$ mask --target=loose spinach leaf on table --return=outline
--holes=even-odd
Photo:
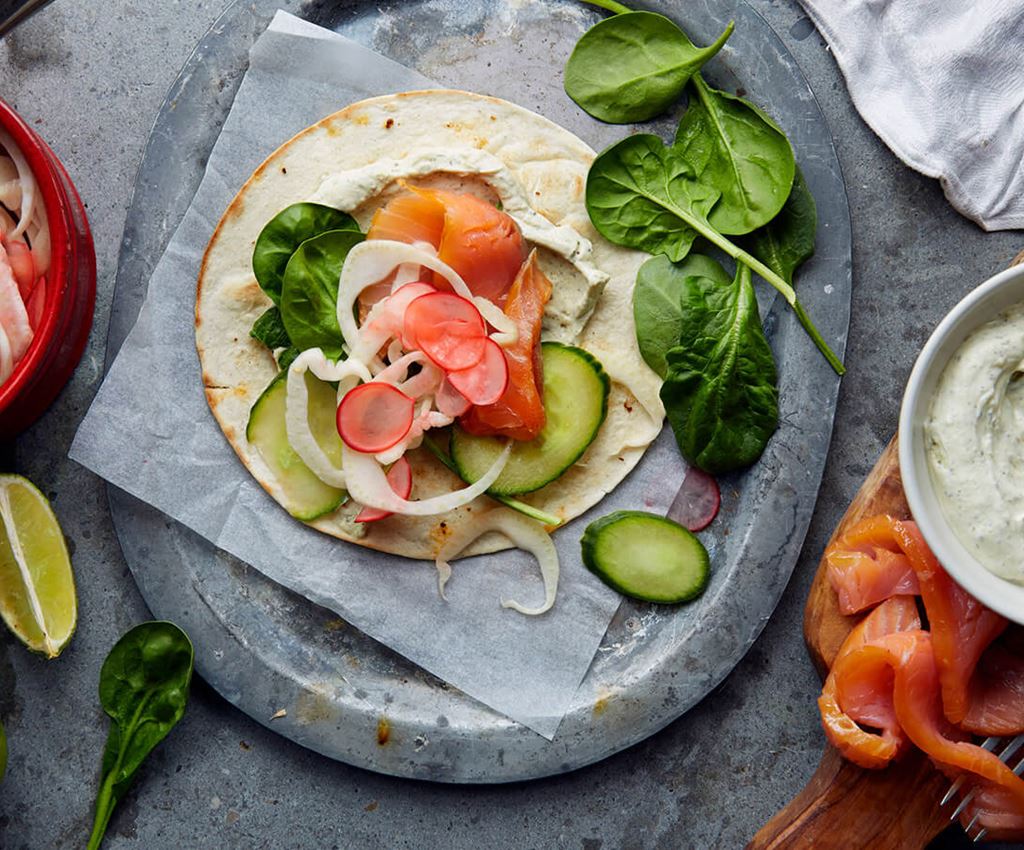
[[[363,240],[363,236],[359,231],[336,230],[326,232],[303,242],[288,261],[283,278],[281,315],[292,344],[301,351],[316,347],[321,348],[327,357],[337,361],[343,356],[343,339],[337,319],[337,299],[339,279],[343,264],[351,248]]]
[[[748,233],[768,223],[777,215],[789,196],[794,178],[795,162],[792,148],[786,136],[763,111],[747,101],[711,87],[698,74],[693,77],[689,107],[678,125],[674,148],[685,160],[694,162],[700,181],[713,185],[722,194],[708,216],[708,223],[722,234],[732,235]]]
[[[272,351],[281,348],[285,348],[291,345],[291,341],[282,319],[280,310],[276,305],[269,308],[255,321],[249,335],[259,341]]]
[[[675,262],[684,258],[699,234],[741,264],[756,272],[782,294],[805,330],[836,372],[841,375],[845,371],[841,362],[823,339],[797,298],[792,286],[764,263],[723,235],[708,222],[708,216],[718,196],[718,190],[701,182],[692,165],[676,149],[666,147],[657,136],[640,134],[628,137],[605,150],[596,158],[589,171],[586,189],[586,206],[592,222],[600,233],[612,242],[654,253],[664,253]]]
[[[586,188],[586,203],[589,215],[596,228],[610,241],[656,254],[664,252],[672,261],[680,261],[686,256],[699,233],[698,222],[704,221],[719,196],[718,190],[698,181],[694,167],[652,134],[638,134],[623,139],[600,154],[590,168]]]
[[[181,719],[185,709],[193,667],[193,647],[186,634],[172,623],[157,621],[140,624],[129,631],[112,648],[101,669],[99,691],[101,705],[112,721],[102,763],[102,783],[98,793],[93,831],[87,849],[94,850],[100,846],[115,805],[124,795],[144,759]]]
[[[732,21],[714,43],[704,48],[697,48],[677,25],[663,15],[641,11],[621,10],[621,14],[601,21],[589,29],[577,43],[566,65],[564,79],[565,92],[592,117],[611,123],[633,123],[651,118],[667,110],[679,99],[689,79],[720,50],[735,28]]]
[[[256,241],[252,261],[253,271],[258,283],[276,305],[280,305],[284,272],[291,256],[304,241],[327,231],[342,230],[360,231],[358,225],[350,215],[334,208],[310,202],[303,202],[290,205],[280,212],[263,228]]]
[[[685,278],[692,276],[705,277],[724,286],[730,285],[731,278],[717,261],[705,255],[692,253],[679,263],[673,263],[664,255],[653,256],[641,266],[637,276],[633,296],[633,307],[637,341],[644,360],[661,378],[665,378],[668,368],[666,354],[669,349],[679,344],[683,324],[682,299]]]
[[[748,249],[784,280],[793,286],[796,269],[814,254],[817,223],[816,203],[798,166],[795,173],[792,190],[780,213],[768,224],[751,234],[744,242]]]
[[[719,474],[745,467],[757,460],[778,423],[776,366],[762,328],[749,267],[739,263],[734,281],[725,285],[714,279],[689,275],[682,280],[682,325],[679,344],[667,352],[668,372],[660,394],[683,457],[708,473]]]

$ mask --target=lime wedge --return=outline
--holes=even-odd
[[[63,534],[48,501],[39,490],[26,479],[16,475],[0,475],[0,609],[0,615],[12,631],[26,646],[51,658],[56,657],[69,642],[76,626],[77,604],[73,574]]]

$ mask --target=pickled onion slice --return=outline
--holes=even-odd
[[[477,364],[483,357],[487,340],[486,327],[480,312],[473,303],[459,296],[441,292],[435,292],[417,298],[409,304],[405,311],[403,337],[411,342],[437,365],[447,370],[458,370],[467,369]]]
[[[342,445],[343,465],[346,471],[347,488],[351,497],[360,504],[410,516],[427,516],[445,513],[470,502],[485,492],[499,476],[507,463],[512,447],[510,441],[486,473],[473,484],[456,491],[416,501],[409,501],[398,496],[388,484],[383,468],[373,456],[353,450],[343,440]]]
[[[30,168],[21,151],[14,142],[13,138],[5,131],[0,128],[0,144],[14,163],[17,171],[21,189],[21,204],[18,212],[19,220],[14,230],[7,234],[7,238],[16,239],[22,235],[32,220],[35,212],[36,190],[36,184]]]
[[[401,498],[408,499],[412,488],[412,472],[411,467],[405,457],[401,457],[391,466],[386,475],[386,479],[392,490]],[[364,507],[356,516],[354,521],[360,523],[377,521],[392,516],[393,512],[372,508]]]
[[[0,324],[0,385],[9,378],[13,371],[14,364],[12,354],[11,346],[6,333]]]
[[[305,378],[305,371],[312,371],[320,380],[339,383],[339,395],[343,394],[358,380],[370,381],[372,377],[364,364],[351,360],[336,364],[328,360],[319,347],[303,351],[289,367],[287,379],[286,408],[286,430],[288,442],[308,468],[322,481],[330,486],[345,488],[345,472],[333,464],[313,435],[308,421],[308,390]]]
[[[337,303],[337,319],[350,357],[367,361],[379,348],[371,348],[372,343],[361,342],[359,331],[353,311],[360,292],[367,287],[385,278],[396,268],[406,263],[415,263],[436,272],[449,282],[455,293],[473,302],[485,320],[498,332],[492,336],[498,344],[513,344],[518,337],[518,327],[498,306],[484,298],[472,296],[465,282],[452,268],[424,249],[400,242],[372,239],[363,242],[353,247],[346,258],[339,280]]]
[[[511,608],[525,615],[536,616],[549,610],[554,605],[559,577],[559,564],[558,555],[550,536],[539,522],[507,508],[497,508],[472,520],[451,536],[438,553],[435,563],[438,573],[440,595],[445,598],[444,587],[451,574],[450,559],[456,556],[472,542],[487,532],[496,531],[506,536],[518,547],[533,554],[537,558],[541,571],[545,596],[543,604],[534,608],[529,608],[513,600],[501,600],[502,607]]]
[[[447,379],[454,388],[473,405],[486,405],[495,403],[503,394],[507,386],[509,373],[506,359],[502,348],[489,337],[485,342],[484,354],[478,363],[470,368],[448,372]]]
[[[344,442],[357,451],[368,453],[380,452],[390,448],[403,439],[411,428],[414,416],[414,400],[389,383],[374,381],[359,385],[348,392],[341,401],[336,414],[338,432]]]
[[[459,391],[454,388],[449,380],[445,377],[438,388],[435,398],[435,402],[439,412],[454,419],[466,413],[472,405]]]
[[[26,352],[34,336],[28,313],[9,262],[7,252],[0,243],[0,325],[4,329],[9,343],[14,365],[18,363]]]

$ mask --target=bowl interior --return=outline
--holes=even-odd
[[[991,574],[961,542],[947,521],[936,493],[925,452],[924,426],[937,384],[948,361],[972,331],[994,318],[1005,309],[1024,300],[1024,265],[1004,271],[985,282],[963,299],[940,323],[922,350],[912,371],[902,403],[899,424],[899,458],[903,485],[912,514],[929,546],[954,580],[985,605],[1016,622],[1024,624],[1024,587]]]
[[[58,326],[61,307],[66,298],[68,263],[69,216],[65,194],[54,169],[48,147],[10,106],[0,98],[0,125],[12,138],[26,160],[38,187],[40,199],[46,211],[51,244],[51,263],[47,278],[47,289],[42,320],[26,353],[6,382],[0,385],[0,412],[15,403],[24,388],[29,384],[45,357]]]

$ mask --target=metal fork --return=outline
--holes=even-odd
[[[1010,759],[1024,746],[1024,733],[1007,742],[1004,738],[989,737],[979,745],[983,748],[996,753],[1002,762],[1009,764]],[[966,776],[962,775],[955,780],[940,802],[940,807],[944,807],[952,801],[965,783]],[[955,822],[973,799],[976,793],[976,788],[965,794],[953,811],[949,818],[951,822]],[[987,833],[987,829],[979,828],[978,832],[972,836],[972,832],[980,815],[976,814],[966,826],[965,831],[968,837],[975,843],[981,841]],[[1013,773],[1019,776],[1024,770],[1024,757],[1022,757],[1013,769]],[[1006,744],[997,752],[997,747]]]

